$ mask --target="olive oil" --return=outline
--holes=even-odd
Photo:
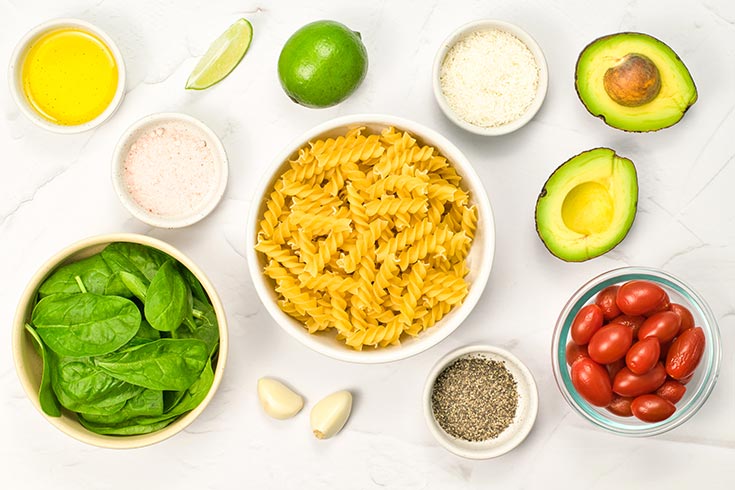
[[[106,43],[90,32],[74,27],[50,30],[35,41],[24,58],[21,75],[24,93],[31,106],[44,118],[56,124],[67,126],[79,125],[93,120],[103,113],[111,103],[116,93],[119,81],[118,68],[114,55]]]

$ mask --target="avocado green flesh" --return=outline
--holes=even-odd
[[[551,253],[563,260],[576,262],[583,261],[602,255],[616,246],[626,236],[635,218],[638,194],[637,174],[633,163],[628,159],[616,155],[612,149],[598,148],[581,153],[567,161],[551,175],[544,186],[536,205],[536,225],[539,236]]]
[[[687,110],[697,99],[697,91],[693,80],[687,68],[675,52],[664,43],[646,34],[634,33],[621,33],[600,38],[586,47],[578,59],[576,70],[576,86],[579,97],[590,113],[604,119],[609,126],[628,131],[653,131],[671,126],[679,121]],[[635,107],[626,107],[615,102],[605,91],[603,79],[607,70],[615,65],[627,55],[636,53],[648,57],[658,68],[661,79],[661,90],[651,102]]]

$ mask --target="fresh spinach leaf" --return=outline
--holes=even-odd
[[[209,298],[204,289],[201,283],[191,271],[187,267],[180,263],[178,263],[178,268],[191,290],[194,297],[195,298],[204,303],[208,303],[210,302]]]
[[[88,414],[82,413],[81,415],[89,422],[99,425],[115,425],[140,416],[162,416],[164,407],[162,392],[157,390],[143,389],[140,393],[126,402],[123,408],[115,413],[108,415]]]
[[[200,340],[192,339],[162,339],[122,350],[103,357],[94,358],[95,365],[112,376],[135,385],[156,390],[169,390],[174,391],[185,390],[197,379],[204,368],[209,358],[206,344]]]
[[[207,364],[197,380],[187,389],[181,392],[176,392],[181,394],[173,405],[167,408],[161,416],[157,417],[138,417],[137,422],[145,424],[151,424],[172,416],[179,416],[197,407],[204,399],[207,395],[213,383],[214,375],[212,365],[210,360]]]
[[[138,423],[133,419],[122,424],[109,426],[96,424],[87,420],[83,416],[79,416],[79,421],[84,427],[93,432],[106,435],[140,435],[158,431],[171,424],[175,419],[175,417],[149,425],[142,425]]]
[[[75,278],[79,276],[88,292],[99,294],[105,294],[107,285],[113,273],[98,253],[87,258],[57,268],[41,285],[38,292],[41,298],[55,294],[64,293],[72,294],[75,293],[82,293]]]
[[[72,411],[79,412],[102,414],[108,414],[121,410],[127,401],[141,392],[143,388],[125,382],[111,376],[96,366],[91,358],[81,358],[59,357],[53,354],[49,356],[52,366],[52,385],[61,405]]]
[[[208,393],[213,383],[214,378],[214,374],[211,361],[209,361],[196,381],[186,390],[184,394],[175,405],[170,408],[166,415],[180,415],[197,407],[204,399]]]
[[[32,338],[35,348],[41,358],[42,364],[42,373],[38,395],[41,408],[48,415],[54,417],[58,417],[62,414],[59,402],[51,386],[51,367],[45,347],[41,339],[33,327],[26,323],[25,328]]]
[[[103,296],[91,293],[79,294],[59,293],[41,299],[34,308],[31,322],[44,342],[51,350],[63,356],[80,357],[103,355],[114,351],[127,343],[138,331],[141,321],[141,316],[137,306],[128,299],[114,296]]]
[[[160,332],[152,327],[144,318],[141,322],[140,327],[135,337],[142,339],[151,341],[160,339]]]
[[[147,294],[148,284],[149,283],[140,278],[140,276],[126,271],[119,271],[117,275],[126,289],[142,302],[145,303]]]
[[[108,245],[100,254],[113,273],[124,271],[137,275],[142,279],[151,281],[160,267],[165,263],[172,259],[167,254],[141,244],[125,242],[118,242]]]
[[[185,319],[191,316],[192,306],[192,295],[185,281],[177,270],[174,261],[170,261],[161,266],[148,287],[144,309],[145,318],[156,330],[167,331],[175,331]]]
[[[187,328],[180,328],[171,333],[173,338],[193,338],[201,340],[206,343],[209,350],[210,358],[216,351],[219,344],[219,328],[215,312],[213,308],[210,304],[202,302],[195,298],[193,301],[193,306],[194,325]]]

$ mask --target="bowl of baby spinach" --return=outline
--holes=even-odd
[[[63,250],[46,262],[31,280],[21,298],[13,326],[13,349],[16,368],[23,387],[36,408],[55,426],[74,438],[100,447],[119,448],[141,447],[162,441],[187,427],[208,405],[221,381],[227,354],[227,329],[224,311],[216,291],[205,275],[190,259],[170,245],[157,239],[135,234],[113,234],[86,239]]]

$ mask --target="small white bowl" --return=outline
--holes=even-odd
[[[376,114],[357,114],[333,119],[317,126],[290,143],[274,160],[254,194],[254,200],[251,206],[246,241],[246,257],[253,284],[260,299],[280,327],[307,347],[332,358],[350,362],[370,364],[396,361],[418,354],[435,345],[450,335],[467,317],[479,300],[488,280],[494,256],[495,234],[492,210],[485,188],[466,156],[453,144],[440,134],[414,121],[393,116]],[[367,348],[357,351],[337,340],[332,332],[310,334],[303,324],[282,311],[277,304],[278,296],[274,289],[274,283],[262,272],[265,265],[264,257],[255,250],[260,220],[263,215],[266,199],[270,194],[275,182],[289,165],[288,160],[296,155],[299,149],[312,140],[339,136],[356,127],[364,127],[373,133],[391,126],[407,131],[420,143],[433,146],[455,167],[462,180],[461,186],[470,192],[471,202],[477,206],[478,212],[477,228],[467,261],[469,272],[465,279],[469,282],[469,292],[463,303],[453,309],[435,325],[416,336],[403,339],[401,344],[380,348]]]
[[[471,345],[454,350],[439,360],[428,375],[423,395],[424,416],[430,432],[445,449],[459,456],[470,459],[488,459],[500,456],[510,451],[523,442],[533,427],[538,411],[538,395],[536,383],[530,370],[515,356],[506,350],[487,345]],[[502,362],[515,379],[519,396],[516,416],[512,424],[496,438],[478,442],[465,441],[451,436],[442,429],[433,415],[432,398],[434,383],[443,370],[456,360],[469,356],[482,356],[489,359]]]
[[[102,124],[114,114],[125,96],[126,70],[122,54],[113,40],[103,31],[94,25],[82,20],[70,18],[61,18],[48,21],[33,28],[20,40],[11,56],[8,73],[9,86],[12,96],[22,113],[29,119],[38,126],[49,131],[64,134],[74,134],[90,130]],[[31,106],[24,93],[22,78],[23,61],[32,44],[44,34],[53,30],[70,27],[77,28],[90,32],[100,39],[107,45],[115,60],[118,70],[118,84],[114,97],[104,112],[94,119],[85,123],[76,125],[64,125],[56,124],[44,118]]]
[[[228,178],[228,162],[227,155],[220,139],[211,129],[198,119],[183,113],[155,113],[138,120],[124,132],[114,150],[112,160],[112,180],[115,191],[121,202],[134,217],[152,226],[163,228],[178,228],[191,225],[201,220],[213,211],[220,201],[226,189]],[[152,126],[174,121],[188,124],[201,131],[205,138],[209,147],[213,149],[214,155],[218,169],[218,175],[216,187],[210,191],[208,198],[199,209],[191,213],[175,217],[160,216],[152,213],[138,204],[130,195],[124,183],[124,163],[132,145],[141,135]]]
[[[470,22],[460,27],[444,40],[434,59],[432,75],[433,79],[433,91],[438,104],[446,116],[458,126],[475,134],[491,136],[497,136],[510,133],[522,127],[532,119],[541,107],[546,96],[548,85],[548,68],[544,54],[537,42],[525,31],[513,24],[498,20],[486,19]],[[461,39],[474,32],[494,29],[498,29],[512,34],[525,44],[536,59],[539,69],[539,78],[536,96],[528,110],[519,118],[501,126],[495,127],[484,127],[472,124],[460,118],[452,109],[447,102],[441,87],[440,74],[443,61],[448,51]]]

